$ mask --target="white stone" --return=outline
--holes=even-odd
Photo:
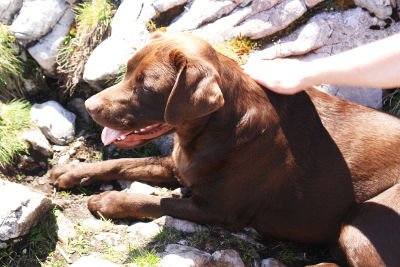
[[[240,256],[238,252],[232,249],[226,249],[228,250],[223,250],[215,251],[212,255],[213,260],[219,262],[237,267],[245,267],[245,265]]]
[[[68,4],[63,0],[24,0],[23,5],[18,16],[13,22],[10,27],[11,32],[15,35],[17,39],[26,44],[32,41],[37,40],[49,32],[61,17],[64,13],[68,6]]]
[[[163,216],[159,218],[152,222],[160,226],[162,226],[168,228],[173,228],[179,231],[186,232],[193,232],[208,231],[208,228],[204,226],[190,221],[179,219],[169,216]]]
[[[74,19],[74,14],[71,9],[67,9],[64,14],[49,33],[40,39],[38,43],[27,49],[30,54],[43,69],[47,75],[55,77],[56,61],[56,57],[60,47],[64,42],[65,38],[68,34],[72,23]]]
[[[376,15],[376,17],[383,20],[391,16],[393,7],[395,7],[394,5],[392,6],[390,0],[354,0],[354,3],[358,6],[368,9],[368,10]]]
[[[318,4],[319,3],[323,1],[324,0],[306,0],[304,1],[306,6],[308,7],[306,8],[311,8]]]
[[[99,87],[102,81],[108,80],[114,78],[121,70],[137,49],[141,48],[144,45],[149,33],[145,24],[156,16],[156,12],[152,6],[152,1],[138,0],[140,1],[123,1],[119,7],[112,21],[111,26],[112,29],[110,37],[97,46],[90,56],[85,66],[83,77],[85,81],[95,88]]]
[[[1,22],[5,24],[9,24],[14,15],[20,10],[22,6],[23,0],[4,0],[0,1],[0,22]]]
[[[167,11],[172,8],[178,6],[182,5],[188,2],[188,0],[156,0],[153,4],[154,9],[158,12],[163,12]]]
[[[26,141],[30,144],[33,149],[39,152],[43,155],[47,157],[51,157],[53,155],[53,151],[51,146],[49,142],[44,135],[39,129],[35,128],[30,130],[22,132],[22,139]]]
[[[152,186],[140,182],[134,181],[127,190],[127,192],[132,193],[144,194],[151,195],[158,195],[160,191],[160,190]]]
[[[157,235],[162,231],[162,227],[155,223],[151,222],[147,223],[139,222],[132,225],[127,228],[128,236],[135,241],[137,240],[141,241],[142,240],[149,240],[153,238]]]
[[[32,108],[30,113],[32,121],[38,126],[46,137],[56,144],[61,145],[65,145],[73,141],[75,133],[75,114],[66,110],[56,101],[51,100],[40,104],[34,104]]]
[[[0,201],[1,205],[0,214],[0,241],[5,241],[19,237],[28,233],[32,226],[34,226],[52,206],[52,201],[43,195],[32,191],[26,187],[21,185],[9,182],[4,180],[0,180]]]
[[[103,221],[95,219],[89,218],[90,219],[86,219],[81,222],[81,226],[88,230],[93,232],[97,232],[101,231],[104,227],[105,226]]]
[[[96,235],[95,234],[95,239],[99,241],[102,241],[108,244],[113,246],[117,245],[121,238],[122,237],[118,234],[114,233],[110,233],[104,232],[105,233],[100,233]]]
[[[163,267],[198,267],[203,266],[210,262],[212,258],[210,254],[192,247],[175,244],[169,244],[166,248],[164,254],[163,252],[163,257],[160,264]]]
[[[268,259],[263,259],[261,263],[261,267],[286,267],[286,265],[285,265],[276,259],[272,258],[266,258]]]

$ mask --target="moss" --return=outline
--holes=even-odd
[[[217,51],[224,55],[233,59],[234,60],[240,65],[244,64],[246,60],[246,58],[248,54],[259,46],[258,42],[250,39],[249,37],[244,37],[240,36],[230,40],[226,41],[223,43],[216,44],[214,47]]]

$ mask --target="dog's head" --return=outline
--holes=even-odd
[[[206,42],[199,38],[184,34],[170,34],[156,33],[151,36],[148,44],[139,51],[128,61],[126,74],[124,80],[118,84],[103,91],[93,96],[86,101],[85,105],[90,114],[97,123],[105,127],[102,134],[102,140],[105,145],[113,142],[121,148],[130,148],[143,145],[160,136],[170,133],[180,126],[193,120],[207,116],[224,105],[224,100],[221,90],[221,80],[218,73],[218,60],[215,50]]]

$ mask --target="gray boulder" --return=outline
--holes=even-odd
[[[24,0],[23,5],[18,16],[11,25],[10,30],[16,37],[19,40],[23,43],[26,44],[32,41],[39,39],[50,31],[62,16],[68,7],[68,3],[63,0]]]
[[[240,256],[238,252],[232,249],[226,249],[228,250],[223,250],[215,251],[212,255],[213,260],[217,262],[218,262],[232,266],[239,267],[245,267],[245,265]]]
[[[371,30],[370,26],[377,24],[376,18],[371,17],[368,13],[360,8],[356,8],[344,12],[326,13],[322,13],[314,17],[305,25],[285,38],[260,51],[255,52],[250,55],[250,60],[257,58],[260,59],[271,59],[279,57],[299,56],[299,59],[307,61],[336,54],[389,36],[400,31],[400,23],[396,23],[389,27],[383,30]],[[324,85],[317,88],[328,93],[350,101],[375,108],[380,108],[382,105],[382,90],[378,88],[350,87],[346,86]]]
[[[0,201],[2,204],[0,211],[0,241],[7,241],[27,234],[33,225],[34,226],[43,215],[46,212],[52,207],[52,203],[50,199],[41,194],[32,191],[21,185],[9,182],[4,180],[0,180]]]
[[[76,116],[72,113],[63,108],[58,102],[52,100],[41,104],[34,104],[32,108],[30,113],[32,121],[38,126],[46,137],[51,141],[56,144],[60,145],[64,145],[68,144],[73,141],[75,133],[75,120]]]
[[[0,2],[0,22],[4,23],[5,24],[9,24],[11,21],[14,15],[20,10],[22,6],[23,0],[3,0],[1,1]]]
[[[40,39],[38,43],[27,49],[30,54],[43,69],[47,75],[54,77],[55,76],[56,62],[56,58],[58,50],[63,43],[65,39],[64,39],[68,34],[72,23],[74,19],[74,14],[71,9],[67,9],[61,18],[47,35]]]

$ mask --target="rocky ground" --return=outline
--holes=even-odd
[[[116,182],[110,185],[95,185],[59,191],[50,184],[48,171],[52,166],[76,161],[83,162],[91,162],[120,157],[151,155],[160,153],[155,145],[132,151],[122,151],[114,147],[104,148],[99,142],[99,132],[77,138],[67,146],[54,146],[54,154],[48,161],[48,168],[36,169],[33,175],[25,175],[17,170],[14,175],[4,176],[2,178],[24,185],[36,192],[42,193],[52,201],[54,207],[42,215],[37,225],[32,228],[28,234],[17,239],[6,248],[0,249],[0,262],[2,266],[64,266],[72,263],[76,266],[92,266],[96,264],[138,266],[291,266],[302,266],[323,261],[332,261],[327,248],[309,246],[278,240],[264,239],[252,229],[245,229],[241,232],[232,232],[223,228],[211,225],[200,225],[166,216],[154,221],[139,221],[131,219],[111,221],[93,216],[87,208],[87,199],[92,195],[107,190],[127,190],[165,196],[182,197],[190,195],[184,188],[162,188],[136,183],[130,186]]]

